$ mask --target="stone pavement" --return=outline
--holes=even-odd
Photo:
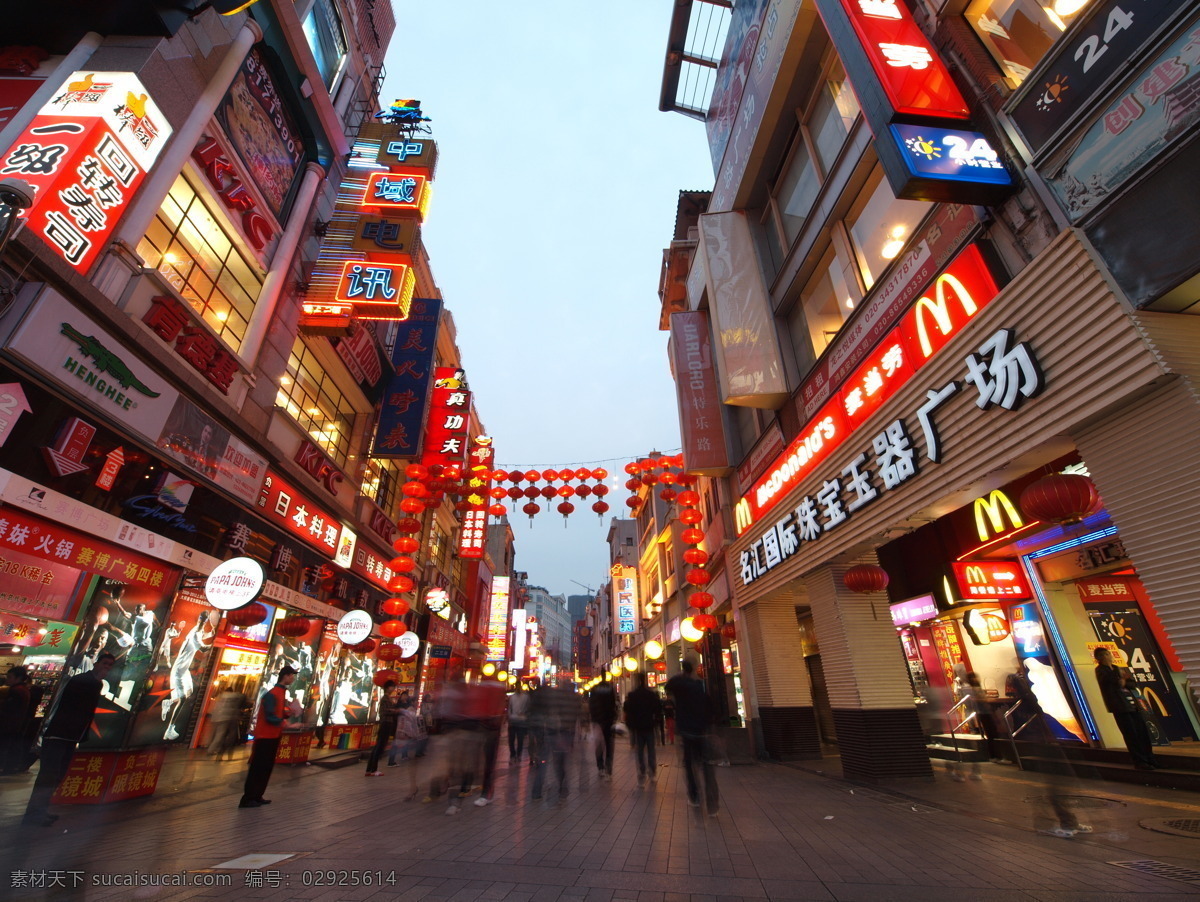
[[[445,802],[406,802],[407,774],[397,767],[381,778],[364,778],[362,765],[338,769],[277,767],[268,794],[274,804],[258,809],[237,809],[242,767],[193,762],[210,777],[163,788],[151,799],[96,808],[58,808],[62,820],[53,828],[21,829],[14,799],[21,790],[5,783],[0,819],[8,841],[0,846],[0,899],[42,899],[373,900],[635,900],[639,902],[731,902],[735,900],[904,900],[978,902],[1029,900],[1142,900],[1152,897],[1200,899],[1200,834],[1151,832],[1139,825],[1147,819],[1200,823],[1200,795],[1089,781],[1069,781],[986,764],[983,781],[910,783],[881,787],[856,786],[819,771],[837,767],[829,761],[797,767],[766,763],[717,769],[723,805],[715,818],[687,805],[674,748],[661,749],[658,781],[639,790],[630,750],[619,745],[614,778],[601,780],[579,744],[569,764],[569,796],[561,799],[550,776],[544,800],[530,801],[530,767],[509,764],[502,748],[494,803],[447,815]],[[1056,785],[1095,833],[1066,840],[1036,832],[1049,824],[1047,792]],[[113,885],[164,879],[183,885]]]

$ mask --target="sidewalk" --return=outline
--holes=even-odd
[[[510,766],[501,749],[494,803],[445,815],[445,803],[403,802],[408,776],[393,768],[382,778],[364,779],[362,768],[276,767],[265,808],[237,809],[244,761],[217,764],[176,754],[155,797],[97,808],[61,808],[56,828],[22,829],[7,797],[0,818],[9,842],[0,847],[0,886],[6,899],[199,899],[276,900],[441,899],[731,902],[735,899],[918,900],[933,902],[1186,899],[1200,897],[1200,873],[1186,873],[1200,859],[1200,841],[1139,827],[1145,817],[1200,820],[1196,795],[1087,782],[1070,787],[1074,805],[1097,832],[1065,841],[1035,832],[1048,777],[988,764],[983,782],[954,783],[943,778],[928,783],[862,787],[800,767],[766,764],[716,768],[723,802],[716,818],[687,805],[674,747],[660,748],[659,781],[639,790],[629,748],[621,743],[612,780],[601,780],[581,745],[571,755],[568,798],[560,799],[550,776],[544,801],[530,801],[531,769],[523,763]],[[1176,869],[1172,880],[1120,864],[1148,859]],[[113,886],[113,881],[158,881],[165,875],[188,886]],[[6,782],[4,796],[20,794]]]

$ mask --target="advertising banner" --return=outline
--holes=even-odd
[[[385,391],[381,406],[373,456],[396,458],[414,458],[418,452],[433,370],[433,359],[442,304],[441,299],[413,299],[408,321],[400,327],[392,354],[393,373]]]
[[[464,371],[454,367],[435,367],[421,462],[426,466],[461,467],[466,457],[471,411],[471,393],[467,387]]]
[[[670,350],[678,398],[683,453],[686,471],[718,475],[729,467],[720,400],[707,312],[702,311],[672,313],[670,317]]]

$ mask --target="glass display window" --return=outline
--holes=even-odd
[[[347,397],[341,392],[316,355],[301,337],[297,337],[288,361],[286,374],[281,378],[275,404],[286,411],[323,450],[340,466],[345,467],[349,461],[354,418],[356,411]]]
[[[868,290],[893,261],[902,253],[917,226],[933,207],[929,203],[896,198],[883,175],[882,169],[877,167],[853,208],[847,223],[861,271],[863,282]]]
[[[1087,6],[1087,0],[975,0],[967,8],[964,17],[1014,87],[1022,83],[1031,71],[1057,41],[1066,29]]]

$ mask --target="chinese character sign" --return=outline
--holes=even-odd
[[[376,208],[391,214],[414,214],[423,221],[429,207],[431,191],[427,176],[425,172],[397,170],[388,172],[374,172],[369,176],[363,199],[363,206]]]
[[[436,367],[434,374],[434,381],[425,433],[422,461],[423,465],[461,466],[466,456],[471,408],[471,393],[467,388],[463,371],[453,367]]]
[[[0,158],[0,176],[24,179],[35,189],[34,203],[26,215],[28,226],[79,272],[86,272],[108,241],[124,211],[172,130],[137,78],[129,73],[75,72]]]
[[[1024,599],[1032,597],[1032,592],[1017,561],[961,561],[952,563],[955,579],[962,598],[968,600],[979,598],[1001,598]]]
[[[311,546],[328,555],[331,559],[338,553],[341,525],[334,515],[320,507],[273,471],[269,471],[257,501],[258,512],[268,520],[282,527]]]
[[[462,501],[468,506],[463,516],[458,545],[458,555],[462,558],[482,558],[486,543],[489,496],[494,453],[490,437],[478,436],[473,441],[469,452],[463,477],[468,490]]]
[[[360,319],[406,320],[408,316],[415,285],[415,275],[411,266],[403,263],[384,263],[366,260],[344,262],[334,301],[339,304],[349,305]]]
[[[672,313],[670,320],[671,337],[670,346],[677,391],[684,458],[689,472],[722,471],[729,465],[707,312],[702,311]]]
[[[497,663],[505,661],[507,649],[507,629],[510,599],[510,577],[493,577],[488,620],[484,643],[486,650],[486,660]]]
[[[638,599],[637,572],[635,568],[617,565],[612,568],[613,590],[615,601],[616,631],[620,634],[629,634],[635,632],[638,621]]]
[[[417,455],[433,372],[433,359],[442,304],[441,299],[415,299],[411,306],[409,320],[400,326],[392,352],[393,373],[383,395],[372,457],[411,458]]]

